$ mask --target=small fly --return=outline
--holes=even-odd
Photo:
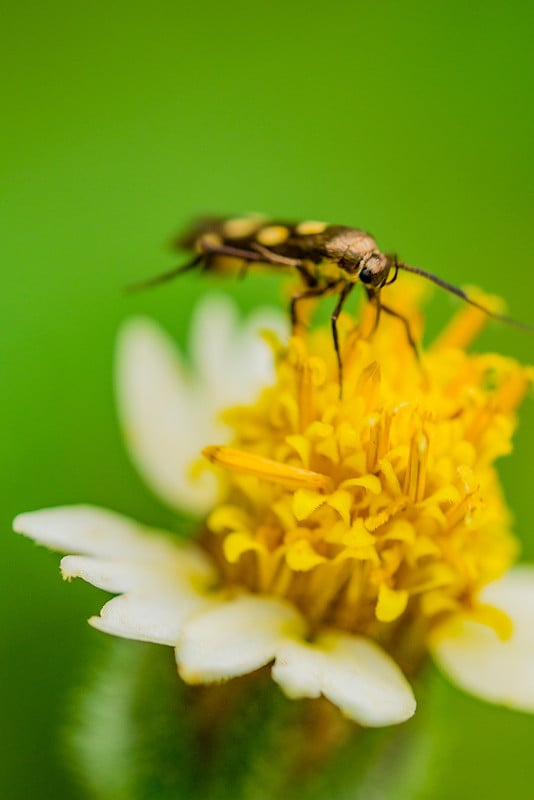
[[[531,327],[494,312],[470,297],[461,289],[424,270],[399,261],[396,255],[382,253],[373,237],[361,229],[315,221],[292,223],[272,221],[260,216],[200,220],[174,242],[175,247],[191,251],[194,255],[188,262],[160,275],[134,285],[133,290],[157,285],[195,268],[215,273],[236,272],[242,276],[253,266],[262,266],[279,271],[292,271],[299,274],[303,288],[291,297],[290,315],[293,332],[299,325],[298,306],[303,301],[334,294],[339,297],[331,317],[332,336],[339,369],[340,387],[342,387],[342,369],[337,322],[344,305],[356,285],[361,284],[364,288],[368,299],[376,308],[375,330],[383,313],[395,317],[403,324],[408,340],[417,357],[418,350],[407,319],[398,311],[382,302],[382,289],[396,281],[399,271],[411,272],[428,280],[501,322],[532,331]]]

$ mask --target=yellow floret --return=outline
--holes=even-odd
[[[329,327],[292,337],[288,346],[273,343],[278,378],[252,405],[226,410],[223,420],[235,430],[230,447],[209,447],[205,454],[214,465],[227,471],[226,497],[207,520],[207,545],[216,555],[226,581],[253,591],[285,597],[297,605],[312,626],[327,625],[372,637],[407,661],[420,651],[435,624],[460,610],[496,628],[502,636],[507,626],[501,617],[476,600],[483,585],[505,573],[516,556],[517,546],[493,461],[510,451],[516,409],[526,391],[532,373],[513,360],[494,354],[468,354],[464,349],[485,321],[482,312],[465,306],[418,361],[397,321],[384,318],[374,336],[367,335],[372,326],[372,308],[365,309],[359,325],[347,316],[341,319],[344,383],[340,399],[337,367]],[[423,324],[414,290],[409,286],[397,292],[396,300],[418,338]]]

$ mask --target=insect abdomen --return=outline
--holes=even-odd
[[[175,241],[176,247],[203,252],[203,243],[225,245],[245,250],[266,249],[282,256],[317,263],[329,258],[327,247],[328,243],[341,234],[353,230],[346,226],[332,225],[316,221],[307,221],[296,223],[270,220],[257,214],[245,217],[229,218],[208,218],[200,220]]]

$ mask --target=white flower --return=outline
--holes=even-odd
[[[106,603],[98,616],[89,621],[94,627],[117,636],[174,646],[180,675],[189,683],[209,683],[236,677],[272,663],[272,677],[291,698],[325,696],[362,726],[392,725],[406,720],[416,711],[412,689],[394,659],[372,639],[322,624],[313,625],[293,603],[280,597],[226,586],[209,555],[196,545],[179,543],[168,534],[148,528],[112,512],[79,505],[22,514],[14,521],[15,530],[55,549],[71,553],[60,562],[64,578],[78,577],[117,596]],[[273,378],[269,349],[255,333],[266,318],[256,317],[240,330],[233,309],[225,300],[205,301],[193,326],[191,371],[186,367],[165,335],[153,324],[142,320],[127,325],[119,338],[117,388],[122,423],[133,458],[149,485],[171,506],[199,515],[207,513],[217,500],[218,485],[214,473],[195,474],[190,470],[205,445],[228,441],[228,432],[217,419],[217,411],[231,404],[251,401],[260,386]],[[513,634],[505,641],[484,624],[456,615],[432,634],[432,652],[443,670],[459,685],[478,696],[519,709],[534,711],[534,570],[521,566],[485,588],[482,599],[503,610],[513,623]],[[384,601],[399,602],[393,591]]]

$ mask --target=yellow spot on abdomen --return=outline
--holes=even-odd
[[[258,215],[250,215],[252,216],[230,219],[223,224],[223,233],[226,238],[246,238],[252,235],[265,221],[265,217]]]
[[[200,252],[207,248],[220,246],[223,241],[222,237],[218,234],[214,232],[209,232],[204,234],[200,237],[198,241],[197,248]]]
[[[262,228],[257,234],[256,238],[259,243],[267,247],[279,245],[286,241],[289,236],[289,231],[287,227],[274,225]]]
[[[300,235],[313,235],[323,233],[328,226],[328,223],[323,222],[319,221],[310,220],[299,223],[296,228],[296,232]]]

